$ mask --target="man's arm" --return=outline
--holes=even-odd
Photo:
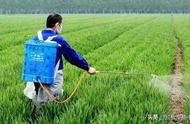
[[[87,71],[89,71],[90,68],[89,65],[85,59],[81,56],[72,48],[71,47],[62,37],[59,36],[54,39],[61,45],[61,51],[67,61],[69,61],[71,64],[76,66]]]

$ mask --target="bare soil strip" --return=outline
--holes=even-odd
[[[182,50],[180,38],[177,35],[176,30],[174,22],[173,23],[173,34],[174,40],[176,43],[176,52],[175,61],[174,61],[172,70],[173,74],[173,78],[171,84],[172,89],[171,87],[170,98],[170,102],[172,114],[171,123],[174,124],[183,124],[185,120],[184,102],[185,101],[184,97],[183,86],[183,73],[182,75],[183,69],[183,50]]]

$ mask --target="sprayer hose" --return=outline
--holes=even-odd
[[[49,92],[47,88],[43,86],[42,82],[39,80],[39,83],[42,88],[46,94],[49,98],[49,101],[52,102],[56,103],[63,104],[69,101],[74,95],[79,87],[81,83],[84,79],[87,73],[85,72],[83,72],[79,78],[79,80],[78,80],[76,85],[74,89],[70,95],[70,96],[66,98],[66,99],[62,101],[58,101],[56,97]],[[114,71],[96,71],[95,75],[96,74],[101,73],[109,74],[113,74],[126,75],[148,75],[150,74],[142,73],[135,73],[137,74],[133,73],[123,72],[122,71],[118,72]]]

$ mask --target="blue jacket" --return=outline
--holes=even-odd
[[[63,63],[62,56],[63,55],[67,61],[71,63],[71,64],[76,66],[87,71],[89,70],[89,66],[86,60],[81,56],[73,49],[71,47],[67,42],[68,41],[64,40],[61,36],[56,36],[56,37],[52,39],[52,41],[56,41],[57,43],[61,45],[61,47],[58,47],[57,51],[56,60],[56,64],[60,59],[60,64],[58,70],[59,70],[63,69],[64,65]],[[53,36],[58,35],[52,30],[45,29],[47,30],[42,30],[42,32],[43,40],[49,39],[47,38]],[[37,35],[32,39],[37,40],[38,40],[38,36]]]

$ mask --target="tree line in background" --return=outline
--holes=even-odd
[[[0,14],[7,14],[24,13],[22,14],[29,13],[35,14],[42,13],[49,13],[54,11],[62,13],[186,13],[190,12],[190,0],[0,0]]]

